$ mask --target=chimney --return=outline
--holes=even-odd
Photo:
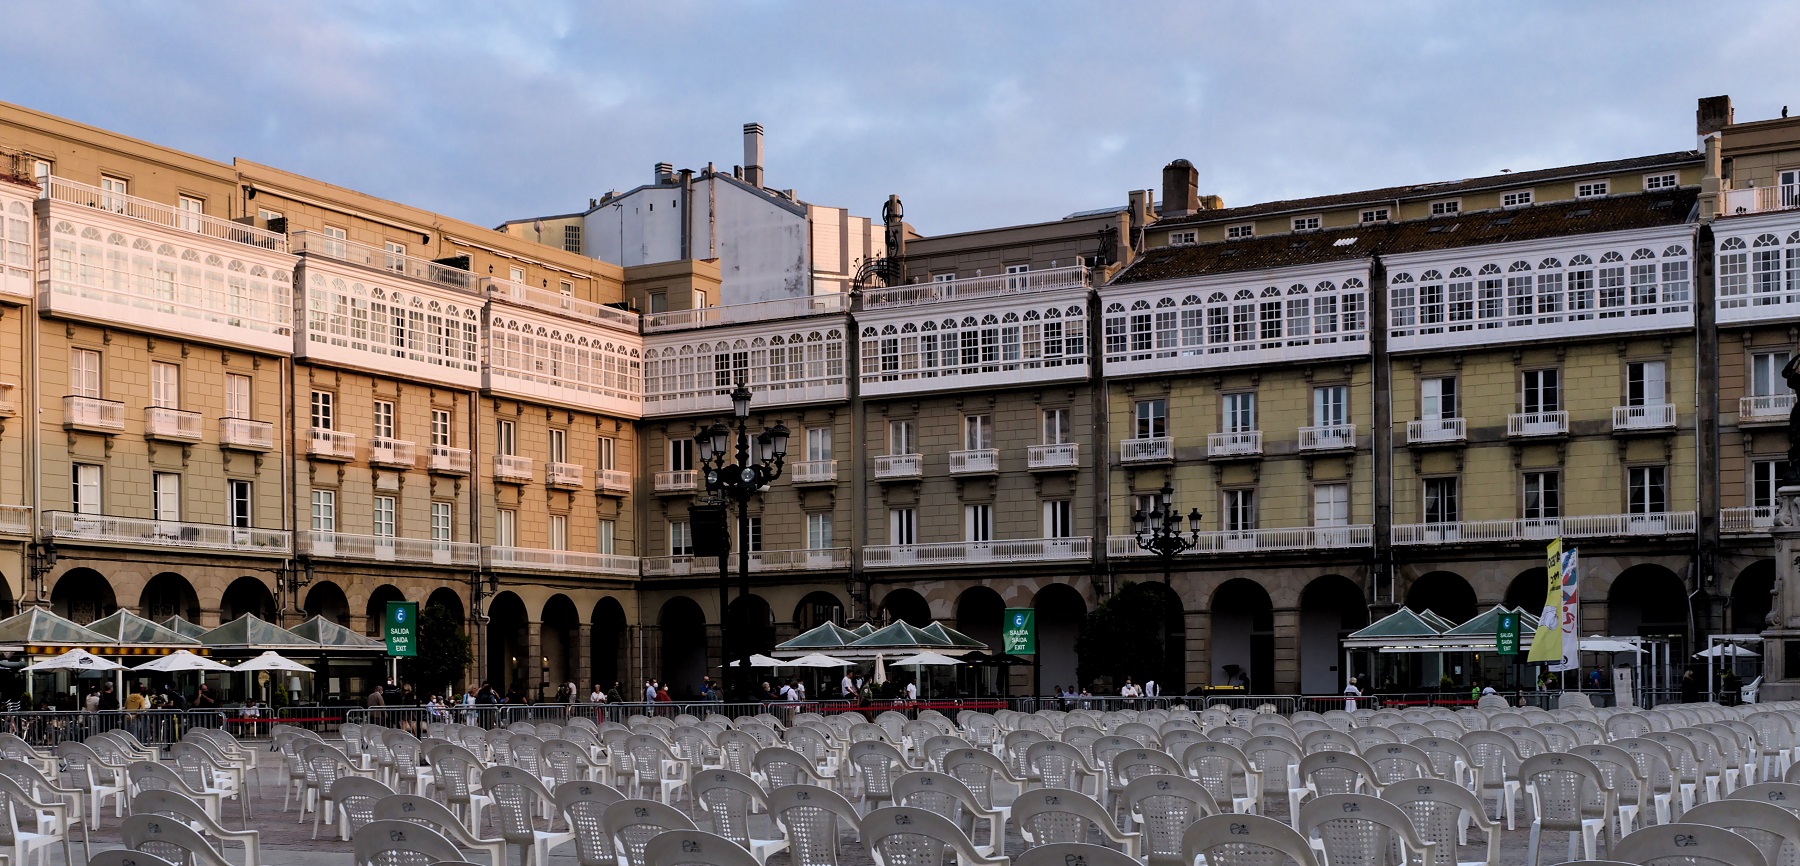
[[[664,162],[660,162],[655,165],[654,175],[656,184],[671,184],[674,180],[674,169],[671,163]]]
[[[1163,218],[1187,216],[1199,211],[1198,177],[1197,169],[1186,159],[1176,159],[1163,168]]]
[[[1733,111],[1729,94],[1699,99],[1696,114],[1696,135],[1703,137],[1712,133],[1722,131],[1733,123]]]
[[[763,151],[763,129],[760,123],[748,123],[743,126],[745,156],[744,179],[749,183],[760,188],[764,184]]]
[[[1140,227],[1147,224],[1150,216],[1154,213],[1154,189],[1144,189],[1129,191],[1129,210],[1132,227]]]

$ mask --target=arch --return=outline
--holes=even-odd
[[[1734,581],[1730,597],[1728,632],[1738,634],[1754,634],[1762,632],[1768,626],[1767,619],[1772,609],[1775,574],[1774,560],[1762,559],[1745,568]]]
[[[1272,599],[1260,584],[1246,578],[1236,578],[1222,583],[1213,595],[1210,615],[1211,657],[1210,675],[1214,684],[1238,684],[1242,678],[1233,675],[1248,671],[1250,693],[1269,694],[1274,690],[1274,632]]]
[[[1468,581],[1456,573],[1445,571],[1437,571],[1426,574],[1414,581],[1406,596],[1405,606],[1415,611],[1429,610],[1454,623],[1466,622],[1475,616],[1477,604],[1476,594]]]
[[[616,686],[625,692],[623,661],[627,656],[628,626],[622,606],[617,599],[609,596],[601,598],[594,606],[591,617],[590,646],[591,678],[605,688]]]
[[[1002,645],[1001,630],[1005,614],[1005,602],[995,590],[984,585],[976,585],[965,590],[958,596],[955,606],[955,628],[987,646],[989,652],[1000,652]],[[975,695],[1004,693],[1008,684],[1000,682],[999,677],[1003,668],[977,668],[971,671],[976,677]]]
[[[397,588],[390,584],[384,584],[371,592],[368,597],[365,612],[365,632],[372,638],[385,639],[386,607],[389,601],[405,601],[404,594]]]
[[[1036,695],[1053,695],[1055,686],[1078,686],[1076,644],[1088,612],[1086,601],[1077,590],[1066,584],[1059,583],[1047,586],[1037,592],[1032,604],[1035,611],[1037,652],[1036,659]]]
[[[200,617],[200,607],[196,593],[191,583],[182,575],[172,572],[165,572],[156,575],[146,584],[139,597],[139,615],[158,622],[177,615],[191,622],[198,622]]]
[[[10,580],[4,573],[0,573],[0,618],[7,618],[17,614],[17,606]]]
[[[845,618],[845,609],[839,598],[833,593],[822,591],[815,591],[804,596],[796,606],[793,616],[793,621],[800,632],[804,632],[827,622],[833,622],[843,625]]]
[[[916,627],[928,626],[932,621],[929,605],[923,596],[914,590],[902,588],[893,590],[886,594],[881,604],[882,617],[888,623],[903,621]]]
[[[539,629],[541,656],[539,661],[546,674],[540,682],[537,699],[542,700],[557,693],[566,683],[577,682],[579,666],[579,615],[573,601],[560,592],[547,600],[541,613]],[[582,693],[576,693],[569,700],[579,699]]]
[[[246,614],[251,614],[271,622],[277,617],[275,600],[267,585],[257,578],[248,575],[237,579],[228,586],[220,600],[220,619],[222,623],[230,622]]]
[[[742,657],[751,653],[769,654],[773,651],[775,634],[773,612],[765,599],[758,595],[750,594],[735,598],[727,608],[727,621],[730,625],[732,643],[730,650],[734,657]],[[699,677],[681,683],[682,687],[698,691]]]
[[[85,568],[75,568],[60,577],[51,592],[51,608],[54,613],[79,624],[85,624],[108,616],[118,608],[112,586],[99,572]]]
[[[685,597],[675,597],[665,603],[660,611],[658,621],[661,639],[661,657],[660,672],[661,680],[670,690],[671,695],[694,692],[703,676],[707,674],[709,661],[706,621],[703,611],[693,600]],[[628,693],[627,699],[636,697]]]
[[[465,624],[467,616],[461,597],[455,590],[449,587],[440,587],[429,594],[425,604],[425,608],[442,608],[448,610],[458,624],[458,631],[466,631]]]
[[[1607,597],[1609,634],[1621,636],[1659,636],[1672,638],[1671,658],[1682,659],[1688,658],[1687,638],[1690,615],[1686,588],[1681,578],[1665,567],[1653,564],[1640,564],[1626,569],[1611,584]]]
[[[1342,640],[1349,634],[1369,624],[1367,603],[1361,589],[1347,577],[1334,574],[1319,577],[1309,582],[1302,592],[1300,602],[1300,688],[1302,694],[1334,694],[1342,690],[1345,677],[1353,672],[1340,670],[1343,655]]]
[[[526,691],[526,670],[529,622],[524,604],[517,594],[506,591],[495,596],[489,606],[487,681],[504,694],[523,696]]]
[[[313,616],[321,616],[342,626],[350,627],[350,607],[345,593],[336,583],[329,581],[320,581],[310,586],[302,608],[309,618]]]
[[[1548,575],[1545,567],[1535,567],[1520,572],[1509,584],[1503,600],[1505,606],[1529,612],[1536,616],[1543,608],[1546,600]]]

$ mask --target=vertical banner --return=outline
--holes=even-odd
[[[1578,550],[1572,549],[1563,553],[1562,574],[1562,607],[1559,627],[1561,638],[1561,660],[1549,666],[1551,671],[1580,671],[1579,646]]]
[[[419,603],[410,601],[389,601],[386,606],[384,635],[388,656],[393,657],[413,657],[417,656],[416,623]]]
[[[1546,600],[1534,636],[1527,662],[1560,662],[1563,657],[1561,634],[1563,590],[1562,563],[1562,541],[1559,537],[1551,541],[1547,548],[1546,566],[1547,574]]]
[[[1003,651],[1008,654],[1027,655],[1035,655],[1035,610],[1030,608],[1005,609],[1005,618],[1003,624]]]

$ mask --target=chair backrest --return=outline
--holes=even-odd
[[[554,801],[554,796],[543,784],[536,774],[523,768],[506,765],[498,765],[484,770],[481,777],[482,787],[492,799],[498,816],[497,822],[502,838],[512,844],[530,844],[534,838],[534,819],[543,801]]]
[[[1084,842],[1089,838],[1090,824],[1099,828],[1103,835],[1114,837],[1121,835],[1108,809],[1087,795],[1074,790],[1054,788],[1035,788],[1022,792],[1012,803],[1012,817],[1027,847],[1060,842]]]
[[[1366,864],[1402,864],[1416,860],[1404,857],[1396,863],[1394,859],[1396,845],[1415,852],[1434,851],[1435,845],[1422,839],[1407,813],[1394,804],[1371,796],[1356,794],[1334,794],[1313,799],[1302,805],[1295,821],[1295,828],[1304,836],[1317,839],[1323,844],[1327,862]]]
[[[1188,747],[1183,757],[1189,776],[1197,780],[1219,803],[1230,803],[1240,789],[1247,795],[1249,791],[1248,777],[1251,771],[1248,761],[1241,750],[1227,743],[1204,742]]]
[[[1013,866],[1140,866],[1139,861],[1120,851],[1098,845],[1082,843],[1053,843],[1028,849],[1011,859]]]
[[[1173,756],[1159,748],[1149,747],[1138,749],[1129,749],[1118,752],[1113,757],[1110,777],[1113,789],[1121,789],[1130,782],[1142,777],[1152,775],[1183,775],[1183,769]]]
[[[417,795],[395,794],[377,801],[372,808],[372,821],[403,821],[426,826],[443,835],[454,843],[468,844],[475,838],[463,825],[461,819],[445,805],[429,798]]]
[[[1737,788],[1725,796],[1729,800],[1749,800],[1766,802],[1800,815],[1800,784],[1785,782],[1761,782]]]
[[[653,800],[625,799],[609,806],[604,814],[604,824],[617,852],[624,855],[626,866],[645,866],[644,851],[651,839],[667,830],[698,830],[687,816],[674,807]]]
[[[1055,788],[1075,788],[1081,776],[1093,774],[1094,769],[1078,748],[1071,743],[1046,740],[1030,744],[1026,749],[1025,762],[1031,776],[1040,780],[1043,786]]]
[[[670,830],[652,838],[643,851],[646,866],[761,866],[758,860],[740,844],[722,836],[697,830]]]
[[[1137,778],[1126,785],[1121,796],[1127,814],[1143,837],[1143,852],[1157,862],[1181,856],[1181,833],[1195,820],[1220,813],[1220,807],[1211,794],[1197,782],[1184,776],[1152,775]]]
[[[1360,751],[1354,739],[1346,733],[1327,728],[1312,730],[1301,735],[1300,742],[1303,751],[1307,753],[1326,751],[1340,751],[1356,753]]]
[[[461,850],[441,833],[421,824],[395,820],[377,820],[366,825],[356,832],[352,839],[355,866],[431,866],[446,861],[464,860]]]
[[[1434,775],[1434,766],[1430,757],[1420,749],[1408,743],[1382,743],[1369,746],[1362,752],[1362,756],[1374,770],[1376,780],[1384,786],[1404,779],[1421,778]]]
[[[909,807],[886,807],[870,812],[863,820],[863,842],[879,863],[913,866],[943,866],[946,851],[954,851],[959,866],[978,866],[1007,863],[1006,858],[987,858],[980,855],[966,834],[958,827],[942,816],[924,809]]]
[[[1362,758],[1353,753],[1337,751],[1323,751],[1306,755],[1300,761],[1297,772],[1301,782],[1309,784],[1318,795],[1361,793],[1366,790],[1374,792],[1379,789],[1380,783],[1373,768]]]
[[[863,782],[865,792],[870,795],[886,797],[890,792],[893,779],[910,768],[897,748],[884,740],[872,739],[852,743],[848,751],[848,760],[856,769]]]
[[[1600,770],[1591,762],[1577,755],[1551,752],[1527,757],[1520,767],[1520,781],[1534,791],[1538,818],[1544,829],[1580,830],[1582,817],[1593,817],[1597,793],[1606,787]]]
[[[346,817],[352,834],[363,825],[375,819],[375,804],[382,799],[396,794],[390,787],[375,779],[353,775],[338,778],[332,785],[328,795]]]
[[[983,807],[992,808],[992,791],[996,775],[1004,777],[1007,771],[1003,763],[992,753],[976,749],[958,749],[944,755],[944,772],[960,781],[972,792]]]
[[[88,861],[88,866],[182,866],[180,864],[149,853],[132,851],[128,849],[113,849],[95,853]]]
[[[774,790],[767,797],[768,810],[773,819],[783,828],[794,866],[839,866],[842,829],[848,829],[860,834],[860,816],[852,805],[841,794],[822,787],[807,785],[792,785]]]
[[[1770,864],[1792,863],[1794,854],[1800,851],[1800,816],[1786,809],[1764,802],[1727,800],[1699,804],[1683,813],[1681,820],[1685,823],[1707,824],[1727,828],[1753,841]],[[1788,853],[1783,857],[1784,844]]]
[[[200,792],[188,785],[174,769],[163,763],[150,761],[136,761],[129,765],[126,772],[132,786],[140,790],[154,788],[174,790],[191,797],[198,797]]]
[[[1500,828],[1487,818],[1484,805],[1474,792],[1454,782],[1435,779],[1421,779],[1389,786],[1382,791],[1380,799],[1393,804],[1406,814],[1422,839],[1435,844],[1431,866],[1454,866],[1458,862],[1457,848],[1463,834],[1466,821],[1472,822],[1487,836],[1489,851],[1487,863],[1498,864],[1500,840]]]
[[[582,866],[613,866],[616,862],[613,845],[605,825],[605,810],[614,803],[627,799],[625,795],[613,787],[597,782],[582,780],[561,783],[553,793],[557,805],[574,833],[578,859]]]
[[[1621,861],[1650,866],[1770,866],[1760,849],[1749,839],[1724,828],[1706,824],[1680,822],[1646,827],[1628,835],[1612,846],[1611,856]]]
[[[711,769],[695,773],[691,780],[697,802],[710,816],[713,831],[747,848],[750,843],[750,815],[765,806],[765,794],[760,785],[747,775],[724,769]]]
[[[1318,859],[1306,838],[1290,827],[1274,819],[1255,814],[1221,814],[1199,819],[1183,832],[1182,862],[1192,864],[1198,856],[1205,856],[1209,866],[1277,866],[1290,861],[1298,866],[1321,866]]]
[[[121,840],[126,848],[154,855],[170,861],[187,863],[193,866],[229,866],[229,861],[215,848],[182,820],[169,818],[161,815],[143,814],[129,816],[123,820],[120,830]]]

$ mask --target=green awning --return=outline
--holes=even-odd
[[[294,648],[319,650],[319,643],[305,638],[250,614],[245,614],[239,618],[207,632],[198,639],[205,645],[211,647],[238,647],[260,649]]]
[[[198,640],[125,610],[121,609],[106,617],[89,624],[89,629],[112,638],[114,642],[123,645],[137,645],[191,647],[201,645]]]
[[[1441,632],[1454,628],[1457,624],[1429,609],[1425,609],[1418,614],[1421,620]]]
[[[873,623],[865,622],[858,625],[854,628],[850,629],[858,638],[865,637],[873,633],[877,630]]]
[[[963,633],[937,622],[933,622],[919,630],[944,641],[953,647],[976,650],[987,650],[987,645]]]
[[[174,615],[162,621],[160,625],[187,637],[199,640],[202,635],[206,634],[209,629],[191,622],[178,615]]]
[[[296,626],[291,633],[309,641],[313,641],[324,647],[363,649],[385,649],[385,642],[366,637],[322,616],[316,616]]]
[[[1504,613],[1514,613],[1518,615],[1522,635],[1529,635],[1537,626],[1537,618],[1535,614],[1509,608],[1503,605],[1496,606],[1466,622],[1443,633],[1443,637],[1481,637],[1492,638],[1496,635],[1500,616]]]
[[[844,628],[832,622],[826,622],[795,637],[777,646],[776,650],[819,650],[846,646],[858,639],[858,635],[853,631]]]
[[[902,621],[898,621],[855,641],[851,646],[864,649],[884,649],[943,648],[952,646],[947,638],[941,638],[922,629],[914,627]]]
[[[1441,633],[1441,629],[1435,628],[1418,614],[1406,608],[1402,607],[1384,618],[1348,636],[1345,641],[1368,640],[1388,640],[1406,638],[1435,638]]]
[[[57,615],[44,608],[33,607],[0,622],[0,643],[12,644],[78,646],[87,647],[102,646],[116,643],[115,639]]]

